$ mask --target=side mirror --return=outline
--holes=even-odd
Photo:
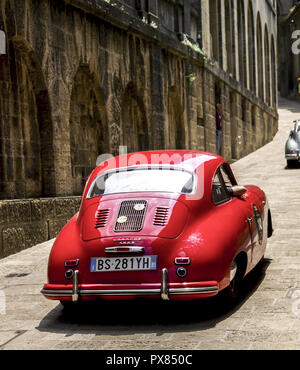
[[[293,135],[293,131],[290,131],[290,135],[289,135],[292,139]]]
[[[233,188],[232,186],[233,196],[239,197],[246,193],[247,191],[248,190],[244,187],[242,186],[233,186]]]

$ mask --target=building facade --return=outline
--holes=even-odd
[[[127,146],[127,151],[183,148],[216,152],[216,104],[222,104],[224,113],[222,155],[229,161],[239,159],[273,139],[278,127],[277,104],[277,17],[275,0],[128,0],[24,0],[20,1],[0,0],[0,36],[6,40],[0,56],[0,200],[0,257],[55,236],[60,228],[78,207],[83,186],[99,155],[105,153],[118,154],[120,146]]]
[[[278,36],[279,74],[279,87],[280,95],[286,97],[298,98],[300,100],[300,0],[290,0],[284,1],[282,0],[278,2]]]

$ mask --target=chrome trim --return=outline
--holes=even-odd
[[[125,237],[121,238],[113,239],[113,242],[117,242],[130,241],[141,241],[142,239],[138,237]]]
[[[79,293],[82,295],[90,295],[91,293],[94,295],[116,295],[120,296],[127,295],[155,295],[160,293],[160,289],[129,289],[123,290],[119,289],[121,290],[83,290]]]
[[[166,268],[163,268],[161,274],[161,290],[160,292],[162,300],[169,300],[167,285],[168,281],[168,272]]]
[[[104,296],[109,295],[123,296],[128,295],[161,295],[161,289],[122,289],[117,290],[81,290],[79,294],[83,296],[96,295]],[[185,294],[191,295],[192,294],[203,294],[218,293],[218,286],[208,286],[210,287],[186,288],[170,288],[168,291],[168,295]],[[72,290],[50,290],[42,289],[41,293],[46,296],[72,296]]]
[[[299,158],[300,157],[296,154],[287,154],[284,156],[288,159],[293,159],[298,160]]]
[[[177,265],[190,265],[191,261],[189,257],[176,257],[174,263]],[[182,258],[186,258],[187,260],[187,262],[178,262],[178,258],[179,259]]]
[[[80,260],[78,259],[74,260],[76,261],[75,264],[69,265],[66,264],[66,263],[68,260],[65,261],[64,266],[67,267],[74,267],[78,266]]]
[[[105,248],[105,253],[115,254],[122,253],[143,253],[144,251],[144,247],[136,247],[129,246],[125,247],[109,247]]]
[[[41,292],[44,296],[71,296],[72,294],[72,290],[50,290],[42,289]]]
[[[172,294],[176,295],[177,294],[205,294],[214,293],[218,292],[218,286],[210,286],[212,287],[207,287],[189,288],[171,288],[170,287],[169,292],[170,296]]]
[[[75,270],[73,276],[73,281],[72,296],[72,300],[73,302],[77,302],[79,297],[78,280],[79,271],[77,270]]]

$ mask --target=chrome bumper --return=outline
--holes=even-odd
[[[168,276],[167,269],[163,269],[161,275],[161,287],[154,289],[85,289],[79,290],[78,280],[79,272],[74,270],[72,289],[64,290],[46,289],[42,289],[41,292],[45,297],[63,297],[67,298],[71,297],[73,302],[77,302],[80,296],[128,296],[145,296],[160,295],[162,300],[169,300],[171,295],[194,295],[217,294],[219,289],[217,285],[193,287],[168,288]]]
[[[292,154],[286,154],[285,156],[286,160],[291,160],[300,161],[300,156]]]

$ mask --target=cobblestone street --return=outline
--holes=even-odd
[[[300,168],[286,169],[286,162],[284,156],[284,145],[295,119],[300,119],[300,103],[281,99],[279,103],[279,131],[272,142],[232,165],[233,170],[240,185],[253,184],[260,186],[267,193],[273,217],[274,236],[269,239],[265,259],[245,280],[245,291],[235,306],[226,304],[222,297],[190,303],[172,304],[162,302],[144,303],[110,303],[88,306],[71,315],[64,312],[61,305],[55,301],[45,300],[40,291],[46,279],[48,255],[54,240],[47,242],[0,260],[0,349],[7,349],[186,349],[300,349],[300,230],[299,226],[300,192]]]

